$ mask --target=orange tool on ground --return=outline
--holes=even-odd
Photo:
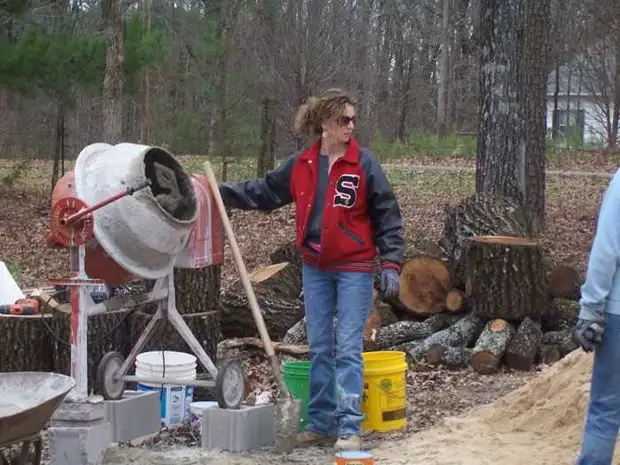
[[[11,315],[31,315],[38,314],[40,311],[39,301],[36,299],[19,299],[13,304],[4,305],[0,305],[0,314]]]

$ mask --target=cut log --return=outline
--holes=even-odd
[[[219,355],[225,358],[232,356],[233,351],[244,351],[248,349],[257,349],[264,352],[264,343],[258,338],[249,337],[251,338],[235,338],[222,341],[218,346],[218,351]],[[308,345],[304,345],[286,344],[282,342],[274,342],[273,347],[276,354],[285,354],[301,358],[307,358],[309,351]]]
[[[563,298],[555,298],[548,307],[542,318],[542,327],[545,332],[574,328],[578,319],[578,315],[580,311],[579,303],[575,301]]]
[[[510,342],[506,351],[504,363],[510,368],[521,371],[530,371],[534,364],[541,344],[542,336],[542,331],[540,323],[535,322],[527,316],[519,325],[514,336]]]
[[[452,289],[447,293],[445,303],[445,307],[447,311],[454,312],[465,311],[468,307],[467,297],[466,297],[464,292],[458,289]]]
[[[399,321],[383,327],[376,329],[367,342],[366,349],[381,350],[406,342],[425,339],[437,332],[448,327],[458,321],[452,314],[435,314],[423,321]]]
[[[457,369],[467,367],[471,359],[473,352],[472,348],[447,346],[439,344],[434,344],[428,349],[426,356],[426,362],[431,365],[442,365],[450,369]]]
[[[478,236],[469,239],[467,279],[469,288],[469,297],[473,311],[480,316],[489,319],[500,319],[520,321],[527,316],[538,322],[549,304],[544,273],[544,256],[542,248],[537,242],[524,238],[501,236]]]
[[[198,341],[215,364],[217,361],[217,346],[221,339],[219,324],[219,314],[216,310],[202,313],[183,314],[182,318]],[[142,351],[159,351],[163,350],[184,352],[194,354],[189,346],[168,320],[160,320]],[[135,343],[151,320],[153,314],[146,311],[136,311],[131,318],[131,329],[132,339]],[[199,368],[198,373],[206,372],[203,368]],[[199,367],[203,366],[198,362]]]
[[[53,328],[53,314],[49,314],[27,316],[7,315],[0,315],[0,331],[1,337],[0,348],[0,372],[33,371],[54,371],[54,350],[57,343],[54,337]]]
[[[549,292],[552,297],[574,300],[579,300],[580,296],[581,277],[578,271],[572,267],[564,265],[562,265],[551,270],[547,277],[548,279]]]
[[[444,308],[447,294],[451,287],[450,272],[445,262],[435,257],[424,255],[420,255],[406,261],[401,270],[399,300],[400,306],[412,313],[423,315],[429,315],[441,312]]]
[[[488,235],[519,236],[526,236],[527,230],[525,216],[518,204],[511,199],[493,194],[476,193],[453,205],[446,205],[444,226],[440,243],[445,250],[452,266],[452,279],[454,287],[463,289],[466,281],[467,259],[466,249],[468,239],[474,236]]]
[[[390,350],[401,350],[407,353],[411,361],[417,363],[421,363],[425,358],[430,347],[436,344],[444,346],[463,347],[468,347],[477,339],[484,326],[485,320],[471,313],[461,317],[452,325],[431,335],[425,339],[416,341],[408,342],[396,346]],[[459,315],[451,315],[455,318]]]
[[[303,344],[307,343],[306,322],[305,316],[300,320],[287,331],[282,341],[287,344]]]
[[[281,340],[289,329],[304,316],[304,305],[298,297],[301,291],[301,281],[294,267],[286,262],[256,270],[249,276],[271,339]],[[221,314],[220,323],[223,338],[252,337],[258,335],[242,282],[238,280],[224,291],[221,298]]]
[[[514,327],[511,322],[501,319],[495,319],[487,322],[476,343],[473,349],[472,356],[470,363],[475,372],[482,374],[491,374],[496,372],[499,366],[503,356],[509,344],[515,333]]]
[[[560,350],[558,346],[541,344],[539,348],[538,359],[537,357],[538,363],[547,365],[551,365],[559,361],[562,357]]]
[[[570,328],[560,330],[543,333],[541,344],[555,346],[559,349],[561,357],[565,357],[569,353],[579,348],[579,345],[575,339],[574,334],[574,329]]]

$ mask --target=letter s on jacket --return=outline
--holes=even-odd
[[[330,171],[323,213],[321,240],[321,252],[317,254],[304,245],[307,226],[313,203],[316,186],[320,141],[315,142],[310,148],[292,156],[276,169],[267,173],[264,178],[220,184],[220,192],[226,206],[240,209],[269,211],[295,202],[296,211],[296,246],[305,262],[323,269],[350,271],[374,271],[377,247],[382,268],[391,267],[399,271],[403,259],[404,249],[403,225],[400,209],[392,188],[381,166],[372,152],[367,149],[360,148],[352,138],[344,155],[334,163]]]

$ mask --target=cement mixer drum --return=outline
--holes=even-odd
[[[75,188],[77,196],[89,205],[93,205],[129,187],[137,185],[146,179],[151,180],[151,186],[113,202],[93,212],[95,238],[111,258],[133,275],[145,279],[157,279],[172,272],[178,254],[183,251],[198,213],[197,202],[190,178],[176,159],[168,152],[161,148],[128,143],[113,145],[98,143],[85,147],[77,158],[75,168]]]

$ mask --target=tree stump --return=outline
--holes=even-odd
[[[297,249],[294,241],[290,241],[274,250],[269,256],[270,260],[272,264],[277,264],[285,262],[289,263],[301,273],[302,264],[300,255]]]
[[[505,364],[510,368],[521,371],[530,371],[533,366],[541,344],[542,334],[541,325],[526,316],[518,327],[514,336],[509,344],[505,354]]]
[[[440,242],[447,255],[452,266],[452,282],[454,287],[461,288],[465,287],[467,264],[467,240],[474,236],[490,235],[495,236],[526,236],[527,231],[525,215],[519,205],[512,200],[502,196],[482,193],[476,193],[453,205],[446,205],[444,226]]]
[[[181,314],[202,313],[219,309],[221,278],[221,265],[218,264],[196,269],[189,269],[175,268],[174,272],[175,292],[176,307]]]
[[[289,329],[304,316],[304,306],[298,297],[301,291],[301,281],[294,266],[287,262],[255,270],[250,276],[250,280],[269,333],[274,340],[281,340]],[[223,292],[221,299],[221,316],[220,323],[223,338],[246,337],[252,337],[257,335],[258,331],[254,322],[242,282],[238,280]]]
[[[515,333],[514,327],[510,322],[500,319],[495,319],[487,322],[474,347],[470,363],[472,367],[477,373],[484,374],[491,374],[496,372],[499,366],[503,356],[509,344]]]
[[[445,307],[446,297],[451,288],[450,272],[445,262],[437,257],[425,255],[420,255],[406,261],[401,270],[400,277],[400,286],[398,306],[411,313],[421,315],[431,315],[442,311]]]
[[[504,236],[478,236],[469,239],[470,243],[468,252],[467,289],[473,311],[480,316],[489,319],[503,319],[518,322],[528,316],[538,322],[549,303],[544,272],[544,256],[542,248],[537,242],[524,238]]]
[[[48,328],[53,328],[53,314],[48,314],[27,316],[23,315],[0,315],[1,348],[0,353],[0,372],[35,371],[54,371],[54,350],[57,342]]]

